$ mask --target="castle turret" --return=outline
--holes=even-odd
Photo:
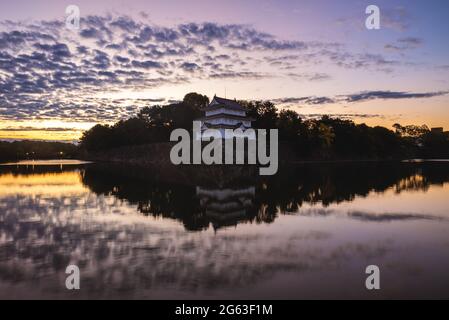
[[[244,108],[234,100],[227,99],[214,96],[214,97],[208,106],[202,109],[206,113],[203,118],[198,119],[201,123],[201,131],[203,135],[204,131],[208,129],[215,129],[219,131],[222,137],[226,138],[225,129],[240,129],[244,132],[251,127],[251,123],[254,119],[247,117],[245,108]]]

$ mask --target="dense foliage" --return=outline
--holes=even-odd
[[[103,150],[123,146],[144,144],[156,142],[169,141],[171,131],[175,128],[184,128],[188,130],[192,130],[192,122],[203,115],[201,108],[208,105],[209,99],[205,96],[194,93],[190,93],[185,96],[183,102],[162,106],[157,105],[150,107],[145,107],[134,117],[127,120],[121,120],[112,126],[104,125],[97,125],[84,133],[81,142],[81,147],[89,151]]]
[[[74,157],[76,154],[78,149],[76,145],[68,143],[37,141],[16,141],[12,142],[0,141],[0,161],[4,161],[28,159],[47,159],[70,158]]]
[[[299,156],[306,159],[385,159],[418,157],[423,158],[449,158],[449,138],[447,134],[430,131],[426,126],[403,126],[396,124],[393,130],[378,126],[370,127],[364,124],[356,124],[352,121],[325,116],[319,119],[303,119],[297,112],[290,110],[284,110],[278,111],[274,104],[268,101],[239,101],[247,109],[247,115],[255,119],[253,123],[254,128],[268,129],[273,128],[279,129],[279,135],[280,141],[292,146]],[[189,93],[181,102],[164,106],[157,105],[143,108],[136,117],[121,121],[112,126],[98,125],[85,132],[81,140],[81,147],[89,151],[96,151],[131,145],[168,141],[171,131],[176,128],[192,129],[192,121],[202,116],[201,108],[206,106],[209,102],[208,97],[195,93]]]
[[[169,177],[170,184],[156,171],[160,168],[112,164],[87,167],[82,177],[83,184],[97,194],[111,195],[135,205],[142,214],[157,217],[164,217],[181,221],[188,230],[207,230],[212,222],[214,228],[247,221],[271,223],[282,213],[308,215],[325,215],[332,214],[333,210],[307,210],[307,206],[320,203],[324,208],[347,201],[351,201],[356,197],[366,197],[373,191],[382,193],[393,188],[397,193],[428,190],[431,185],[439,185],[449,182],[449,167],[446,162],[436,163],[424,163],[368,162],[347,164],[340,162],[334,163],[315,163],[302,166],[284,166],[279,168],[278,174],[271,176],[259,176],[255,170],[232,167],[196,168],[189,172],[184,168],[170,172],[165,171],[165,177]],[[244,215],[224,215],[222,219],[218,219],[213,215],[206,214],[208,206],[214,206],[214,201],[202,201],[208,194],[197,194],[196,185],[201,185],[212,192],[217,189],[229,188],[236,190],[244,190],[251,186],[257,188],[254,197],[248,202],[236,200],[235,204],[245,211]],[[389,212],[382,214],[381,204],[377,213],[348,210],[348,217],[364,221],[383,222],[417,218],[412,215],[397,214]],[[225,182],[221,179],[215,182],[219,187],[213,184],[210,176],[231,178]]]

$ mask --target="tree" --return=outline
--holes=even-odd
[[[296,141],[301,130],[302,120],[298,113],[292,110],[281,110],[277,122],[277,127],[279,130],[280,139],[291,141]]]
[[[449,158],[449,137],[443,133],[433,132],[429,132],[422,136],[422,146],[420,152],[420,156],[423,158]]]
[[[277,110],[273,103],[269,101],[257,101],[253,102],[239,101],[239,102],[247,111],[247,115],[255,119],[254,124],[253,122],[254,127],[261,129],[272,129],[276,128],[278,117]]]
[[[127,120],[123,120],[118,122],[112,127],[113,135],[113,146],[135,145],[142,144],[158,140],[151,136],[149,128],[147,122],[142,119],[138,117],[134,117]]]
[[[318,132],[318,136],[321,141],[323,147],[325,148],[329,148],[332,144],[334,140],[335,136],[332,127],[328,126],[323,123],[319,123],[318,128],[317,126]]]
[[[82,136],[80,145],[87,150],[91,151],[92,150],[102,150],[107,149],[113,146],[112,129],[107,125],[98,124],[89,130],[84,132]]]
[[[189,106],[193,108],[194,110],[198,111],[202,108],[206,107],[209,103],[209,98],[206,96],[193,92],[185,95],[183,100],[184,104]]]
[[[278,111],[275,105],[269,101],[238,101],[247,110],[247,116],[256,119],[251,125],[256,129],[278,129],[280,139],[290,144],[302,158],[307,159],[387,159],[422,157],[449,157],[448,135],[431,132],[425,124],[420,126],[393,124],[394,131],[381,127],[370,127],[365,124],[356,124],[350,120],[324,116],[319,119],[311,119],[303,120],[299,114],[292,110],[284,110]],[[195,93],[189,93],[184,97],[183,101],[163,106],[159,105],[149,106],[141,109],[137,116],[129,119],[120,121],[112,126],[97,125],[82,135],[81,146],[88,150],[101,150],[123,146],[168,141],[171,131],[177,128],[192,129],[192,122],[203,115],[202,108],[208,105],[209,100],[206,96]],[[13,152],[22,153],[24,149],[18,149]],[[2,153],[11,152],[0,148]]]
[[[75,157],[78,150],[77,146],[71,143],[70,143],[39,141],[29,141],[26,140],[22,141],[16,141],[12,142],[0,141],[0,161],[10,160],[33,159],[46,159],[67,158],[71,158]]]
[[[430,131],[428,127],[425,125],[418,126],[414,125],[401,126],[401,125],[397,123],[392,126],[395,128],[397,134],[398,134],[403,137],[407,137],[418,138],[422,136]]]

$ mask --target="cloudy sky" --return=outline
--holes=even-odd
[[[134,115],[141,106],[179,101],[187,93],[193,91],[211,96],[216,95],[240,99],[270,99],[282,108],[291,108],[308,117],[324,114],[338,115],[371,125],[383,125],[389,127],[394,123],[449,127],[449,21],[447,17],[449,2],[445,0],[422,1],[410,0],[348,1],[298,0],[270,1],[264,0],[214,1],[160,0],[50,1],[0,0],[0,139],[18,139],[75,140],[85,130],[97,123],[109,123]],[[371,3],[381,8],[381,30],[368,30],[365,26],[365,9]],[[81,15],[79,31],[66,28],[66,6],[78,5]]]

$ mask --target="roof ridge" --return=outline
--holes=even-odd
[[[214,98],[218,98],[220,100],[224,100],[236,103],[237,102],[236,99],[231,99],[215,96],[214,97]]]
[[[223,104],[224,105],[233,108],[237,108],[240,110],[245,110],[245,108],[239,104],[236,100],[233,100],[225,98],[214,96],[214,100],[219,104]]]

